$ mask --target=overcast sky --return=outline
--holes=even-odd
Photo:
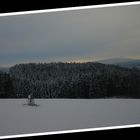
[[[105,59],[113,57],[119,57],[140,58],[140,5],[133,5],[129,6],[98,8],[80,10],[66,11],[25,15],[8,16],[4,17],[0,17],[0,66],[7,66],[19,63],[32,62],[42,62],[65,61],[85,61],[92,60]]]

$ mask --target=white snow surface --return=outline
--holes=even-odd
[[[134,124],[140,124],[140,99],[35,99],[35,102],[40,106],[28,106],[24,105],[27,99],[0,99],[0,136],[35,133],[46,132],[58,131],[78,129],[92,128],[103,127],[114,126]]]

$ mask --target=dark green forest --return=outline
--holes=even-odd
[[[2,72],[0,72],[0,98],[9,98],[16,97],[16,96],[13,91],[13,87],[12,80],[9,74]]]
[[[1,72],[0,75],[0,98],[27,98],[28,95],[31,94],[36,98],[140,98],[140,69],[136,68],[123,68],[118,66],[112,65],[107,65],[99,63],[87,62],[89,63],[63,63],[38,63],[18,64],[10,68],[9,73],[5,73]]]

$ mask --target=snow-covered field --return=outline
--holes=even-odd
[[[40,105],[36,107],[32,106],[23,106],[26,102],[27,99],[0,99],[0,136],[8,135],[25,134],[32,133],[45,132],[65,130],[78,129],[91,128],[111,126],[121,125],[134,124],[140,124],[140,99],[37,99],[35,100],[38,105]]]

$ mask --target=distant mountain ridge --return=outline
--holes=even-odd
[[[9,67],[0,67],[0,72],[4,72],[8,73],[9,71]]]
[[[118,65],[122,67],[125,67],[130,68],[135,67],[140,68],[140,59],[136,59],[126,58],[112,58],[103,60],[96,61],[103,64],[109,64]]]

